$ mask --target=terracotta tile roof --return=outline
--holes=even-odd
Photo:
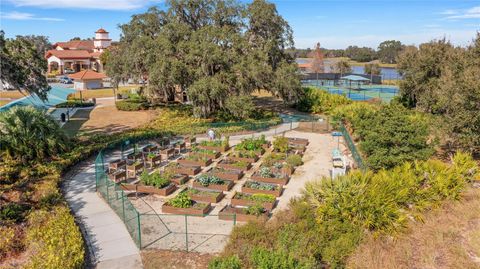
[[[108,33],[105,29],[101,28],[97,30],[96,33]]]
[[[89,70],[84,70],[70,75],[67,77],[77,80],[87,80],[98,79],[102,79],[107,77],[105,74],[96,72],[88,69]]]
[[[54,44],[54,48],[57,48],[55,47],[59,46],[64,49],[75,49],[80,50],[78,49],[89,50],[93,50],[94,48],[94,41],[92,40],[76,40],[74,41],[62,42],[58,42]]]
[[[45,58],[48,58],[53,55],[54,56],[61,59],[86,59],[91,58],[90,52],[86,50],[50,50],[46,52]]]
[[[91,51],[90,56],[94,58],[99,58],[102,53],[103,52],[92,52]]]

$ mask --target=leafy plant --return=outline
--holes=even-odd
[[[167,174],[161,174],[160,172],[156,171],[151,174],[150,174],[146,171],[144,171],[140,176],[140,181],[145,185],[149,186],[153,186],[157,188],[162,188],[167,187],[171,183],[170,179]]]
[[[248,200],[257,202],[262,203],[271,203],[275,201],[276,199],[275,195],[259,193],[253,194],[240,193],[236,193],[235,196],[235,198]]]
[[[177,196],[172,199],[171,198],[168,202],[168,204],[174,207],[181,208],[187,208],[192,207],[193,203],[193,202],[190,198],[186,192],[180,192]]]
[[[209,262],[208,269],[241,269],[241,262],[238,256],[231,256],[227,257],[216,257],[211,261]]]
[[[231,156],[233,157],[244,158],[255,158],[257,157],[257,153],[254,151],[242,150],[238,150],[240,151],[234,151]]]
[[[264,178],[269,178],[273,176],[273,174],[269,167],[261,167],[259,171],[260,176]]]
[[[11,202],[0,207],[0,222],[9,221],[18,222],[23,220],[25,216],[26,210],[28,210],[28,207],[20,204]]]
[[[265,211],[265,208],[262,206],[257,204],[255,205],[249,206],[245,209],[245,213],[249,215],[253,215],[258,216],[262,215]]]
[[[261,190],[273,191],[278,189],[278,187],[277,185],[265,183],[253,181],[248,181],[245,183],[245,187]]]
[[[222,185],[226,184],[226,182],[218,177],[210,174],[202,174],[196,179],[199,181],[202,186],[207,187],[211,184],[216,185]]]
[[[280,136],[281,137],[276,137],[273,143],[274,150],[279,152],[282,153],[286,153],[289,149],[289,143],[288,138]]]
[[[293,167],[295,167],[299,166],[303,164],[303,161],[301,156],[296,154],[291,154],[293,155],[289,155],[286,160],[287,164],[288,164]]]
[[[261,150],[264,148],[262,146],[267,143],[267,142],[264,135],[260,136],[262,137],[256,138],[251,138],[243,139],[241,143],[237,144],[235,147],[236,150],[243,151],[256,151]]]

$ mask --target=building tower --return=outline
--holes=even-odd
[[[111,45],[111,40],[109,37],[109,33],[105,30],[102,27],[95,32],[94,45],[94,52],[104,52],[102,51]]]

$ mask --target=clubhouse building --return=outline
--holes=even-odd
[[[100,27],[95,33],[95,38],[92,40],[76,40],[65,42],[58,42],[53,45],[53,49],[46,52],[45,57],[48,62],[48,73],[65,74],[69,74],[79,72],[83,70],[92,70],[98,72],[103,72],[103,67],[100,60],[100,56],[107,47],[111,46],[111,40],[107,31]]]

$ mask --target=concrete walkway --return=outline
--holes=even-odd
[[[123,222],[102,198],[96,193],[95,186],[95,174],[94,159],[90,159],[76,167],[74,171],[64,179],[64,189],[66,199],[75,216],[80,222],[93,262],[97,268],[109,268],[128,269],[143,268],[140,252],[127,230]]]

